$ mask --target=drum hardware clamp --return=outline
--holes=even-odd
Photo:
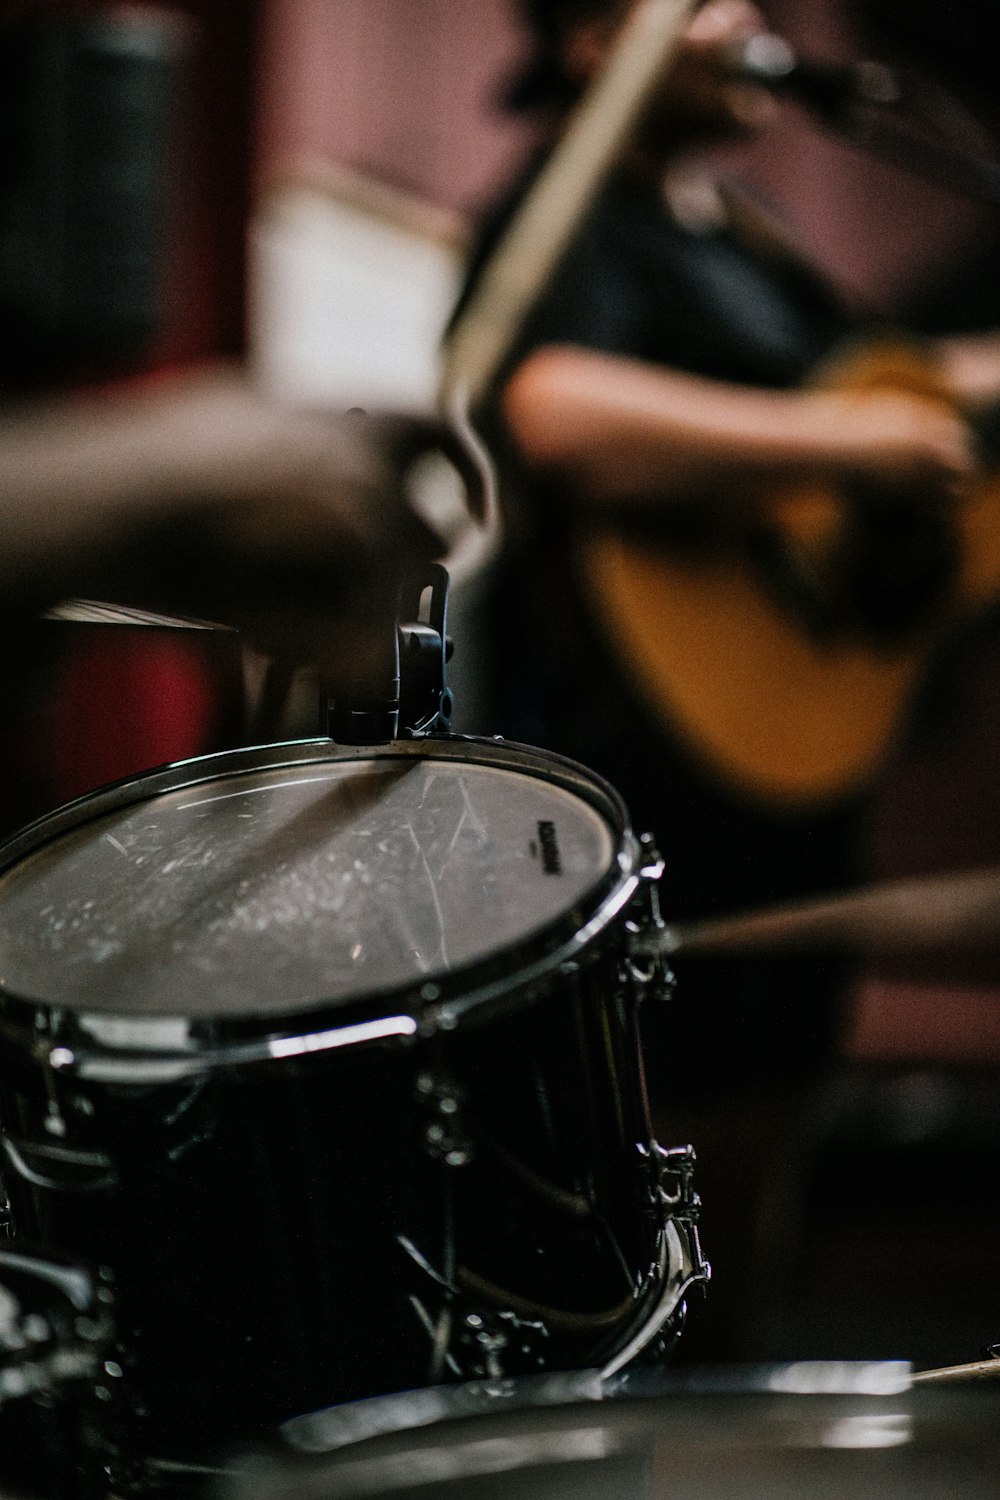
[[[644,882],[648,905],[641,917],[629,919],[626,925],[631,941],[621,973],[622,982],[631,982],[635,989],[637,1001],[641,1003],[649,994],[665,1000],[672,998],[676,982],[662,938],[669,929],[662,915],[658,885],[665,868],[665,863],[657,848],[652,833],[642,833],[639,838],[641,864],[638,873],[640,880]]]
[[[653,1141],[653,1159],[658,1169],[658,1193],[663,1206],[669,1210],[673,1218],[684,1224],[690,1241],[692,1262],[696,1279],[704,1285],[711,1279],[711,1265],[705,1258],[701,1247],[698,1226],[702,1201],[693,1186],[696,1156],[693,1145],[665,1148]]]
[[[407,573],[401,580],[394,623],[387,627],[382,669],[373,676],[320,685],[320,711],[331,740],[341,745],[374,746],[401,738],[418,739],[450,732],[454,700],[447,682],[447,665],[454,647],[447,633],[449,578],[447,570],[441,563],[428,563]]]
[[[696,1157],[694,1147],[690,1145],[665,1148],[654,1142],[652,1159],[657,1170],[659,1196],[664,1206],[672,1210],[678,1210],[696,1219],[700,1206],[700,1199],[693,1187],[693,1180]]]
[[[474,1145],[464,1128],[463,1117],[464,1096],[458,1085],[444,1078],[437,1078],[425,1071],[416,1079],[416,1093],[418,1101],[426,1107],[431,1116],[423,1131],[423,1140],[428,1153],[432,1158],[450,1167],[467,1166],[474,1158]]]
[[[662,1289],[655,1305],[636,1332],[600,1371],[600,1378],[603,1384],[621,1373],[656,1340],[673,1318],[681,1316],[688,1295],[696,1288],[703,1288],[710,1278],[711,1268],[702,1256],[696,1228],[691,1219],[678,1216],[668,1218],[663,1227],[658,1268]]]

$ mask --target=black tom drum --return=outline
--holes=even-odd
[[[688,1289],[708,1274],[698,1247],[689,1150],[664,1151],[652,1141],[639,1061],[636,1004],[662,980],[632,953],[634,930],[656,919],[657,863],[610,788],[571,762],[504,743],[442,739],[347,751],[314,741],[199,759],[120,784],[44,820],[5,848],[0,882],[0,1027],[4,1174],[16,1230],[114,1271],[123,1367],[141,1452],[173,1464],[194,1462],[301,1412],[408,1388],[593,1367],[610,1377],[643,1352],[657,1354],[677,1334]]]

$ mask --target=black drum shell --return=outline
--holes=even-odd
[[[72,1017],[9,997],[4,1001],[4,1079],[0,1099],[8,1159],[3,1169],[17,1230],[113,1269],[117,1287],[121,1362],[132,1395],[136,1451],[195,1463],[300,1413],[328,1405],[443,1381],[599,1365],[626,1342],[648,1313],[662,1277],[663,1226],[638,1049],[635,996],[624,971],[625,925],[635,905],[637,851],[614,796],[574,768],[572,784],[589,787],[613,826],[618,855],[584,902],[518,952],[492,955],[472,972],[435,976],[438,999],[457,1008],[479,992],[485,999],[455,1021],[334,1051],[246,1061],[238,1046],[307,1023],[312,1031],[408,1009],[420,1016],[426,991],[363,997],[330,1013],[198,1023],[209,1064],[179,1078],[90,1077],[40,1066],[38,1052],[62,1037]],[[115,795],[142,799],[184,772],[174,768],[77,805],[68,823],[94,816]],[[210,776],[282,753],[272,749],[190,763],[191,776]],[[45,1151],[52,1116],[62,1121],[76,1157],[70,1169]],[[517,761],[517,750],[473,744],[446,753]],[[589,922],[596,928],[571,961],[564,958],[567,938]],[[18,844],[19,856],[53,831],[51,820]],[[528,754],[535,775],[555,774],[547,757]],[[328,747],[287,751],[302,758],[337,754]]]

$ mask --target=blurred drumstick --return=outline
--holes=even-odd
[[[479,276],[473,293],[445,341],[439,403],[445,414],[473,412],[494,379],[616,157],[627,140],[669,62],[695,6],[695,0],[644,0],[629,12],[606,63],[577,106],[569,124]]]
[[[874,955],[940,951],[1000,955],[1000,865],[952,875],[922,877],[735,915],[669,925],[641,934],[636,943],[638,951],[668,957],[673,955],[772,952],[807,949],[852,950]]]
[[[935,1383],[1000,1378],[1000,1358],[993,1357],[988,1359],[954,1366],[937,1368],[914,1372],[911,1377],[913,1383]]]
[[[662,76],[697,0],[643,0],[631,10],[603,68],[574,111],[569,124],[480,273],[471,294],[445,337],[437,402],[439,412],[461,436],[487,471],[492,466],[473,426],[474,415],[515,344],[523,326]],[[478,526],[457,539],[445,561],[455,582],[474,576],[486,563],[499,540],[499,513],[492,483],[486,488]]]

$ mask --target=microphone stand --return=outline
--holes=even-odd
[[[749,40],[733,58],[735,76],[791,96],[814,115],[820,123],[855,146],[952,191],[990,205],[1000,206],[1000,154],[996,140],[954,96],[914,71],[870,60],[836,63],[798,57],[784,39],[770,34]]]
[[[899,112],[898,107],[885,102],[860,99],[847,108],[842,105],[833,110],[818,109],[821,118],[854,145],[951,191],[992,206],[1000,206],[1000,161],[972,154],[943,136],[917,132],[930,130],[933,126],[919,115]]]

